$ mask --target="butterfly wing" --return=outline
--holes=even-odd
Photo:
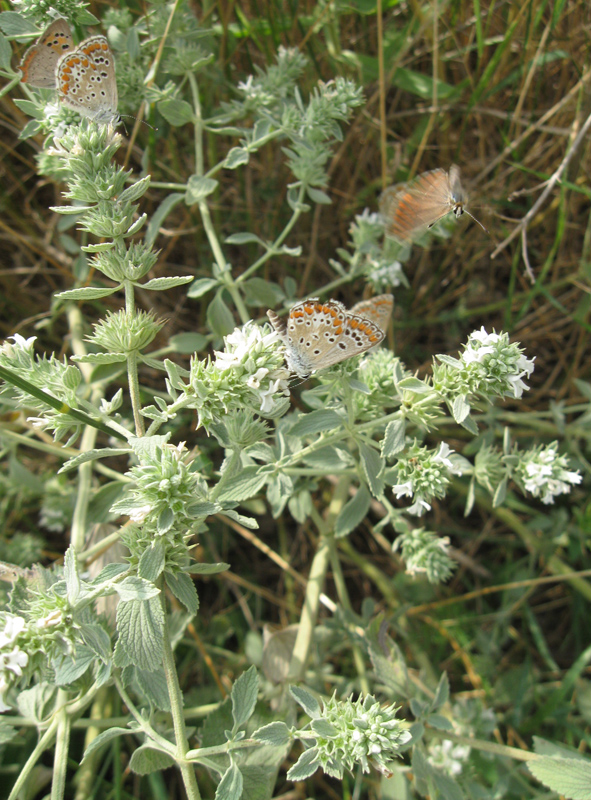
[[[400,191],[396,196],[391,205],[386,230],[386,234],[401,241],[410,241],[419,231],[432,225],[455,208],[457,203],[452,194],[452,189],[450,181],[451,175],[444,170],[440,168],[422,174]],[[459,171],[456,166],[453,175],[456,185],[461,190],[459,182]]]
[[[82,115],[100,123],[110,122],[117,118],[118,97],[114,62],[114,58],[105,36],[95,36],[87,39],[75,49],[60,58],[57,68],[57,90],[62,103]]]
[[[21,81],[40,88],[50,88],[55,86],[56,80],[56,68],[60,58],[73,48],[73,39],[70,27],[65,19],[60,18],[51,23],[35,43],[27,49],[21,61],[20,68],[23,74]]]
[[[374,323],[383,331],[387,329],[392,313],[394,301],[393,295],[389,294],[382,294],[355,304],[351,309],[351,314],[359,316]]]

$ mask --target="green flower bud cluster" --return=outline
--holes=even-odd
[[[394,543],[393,547],[394,551],[400,550],[408,574],[425,573],[428,580],[432,583],[445,582],[455,570],[455,563],[448,554],[450,542],[449,537],[441,537],[434,533],[421,528],[415,528],[401,534]]]
[[[52,353],[51,357],[44,356],[35,358],[33,348],[36,337],[25,338],[16,333],[0,347],[0,365],[16,373],[23,379],[74,408],[80,405],[77,391],[82,381],[82,375],[77,367],[57,360]],[[42,413],[43,417],[28,417],[33,426],[43,430],[53,430],[55,440],[59,441],[70,431],[71,440],[77,436],[80,425],[74,421],[67,413],[62,413],[50,407],[42,400],[7,382],[2,388],[0,394],[11,396],[19,407],[33,410]]]
[[[342,779],[345,769],[351,771],[360,766],[363,772],[369,772],[370,765],[386,775],[391,775],[394,759],[400,756],[400,749],[412,738],[403,721],[395,718],[398,708],[393,705],[383,706],[371,695],[360,697],[354,702],[349,699],[342,702],[334,696],[320,706],[311,695],[301,689],[292,689],[292,694],[313,718],[309,726],[314,745],[305,751],[288,773],[288,779],[296,780],[314,773],[319,766],[331,777]],[[308,698],[315,702],[312,707]]]

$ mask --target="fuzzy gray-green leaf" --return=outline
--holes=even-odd
[[[232,688],[231,696],[232,704],[232,712],[235,728],[239,728],[246,723],[254,711],[258,693],[259,681],[256,667],[253,665],[236,680]]]

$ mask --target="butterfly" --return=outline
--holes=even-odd
[[[453,164],[448,172],[440,168],[421,174],[408,184],[404,184],[396,192],[396,186],[392,192],[385,191],[382,206],[382,212],[386,219],[386,235],[403,242],[408,242],[451,212],[457,219],[465,212],[486,231],[483,225],[466,210],[467,196],[461,184],[459,168]]]
[[[39,38],[26,52],[21,63],[22,81],[44,88],[56,87],[60,100],[65,106],[98,123],[116,123],[119,118],[117,112],[118,98],[113,54],[104,35],[93,36],[74,46],[70,27],[64,19],[58,19],[51,23]]]
[[[285,346],[285,358],[289,369],[301,378],[306,378],[316,371],[327,368],[342,361],[366,351],[380,343],[385,338],[384,330],[373,320],[361,314],[348,311],[342,303],[332,300],[322,302],[317,298],[310,298],[291,308],[286,322],[271,310],[266,313]]]
[[[51,23],[33,45],[27,49],[19,65],[22,73],[22,81],[35,87],[46,88],[56,87],[56,70],[58,62],[62,55],[73,49],[73,38],[69,24],[65,19],[59,18]]]

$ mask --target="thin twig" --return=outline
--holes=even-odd
[[[546,187],[536,202],[518,224],[512,232],[494,251],[491,255],[492,260],[509,245],[509,243],[521,232],[522,234],[522,251],[527,273],[533,283],[535,283],[535,277],[530,265],[527,250],[527,227],[544,203],[556,184],[560,179],[566,168],[582,142],[591,126],[591,115],[590,113],[575,139],[570,149],[563,159],[560,165],[547,182]]]

